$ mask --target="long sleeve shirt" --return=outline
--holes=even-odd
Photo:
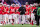
[[[40,15],[40,7],[38,7],[37,14],[38,15]]]

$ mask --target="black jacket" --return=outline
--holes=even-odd
[[[36,14],[34,15],[37,16],[37,9],[36,9],[32,12]]]
[[[20,12],[20,16],[21,15],[25,14],[26,10],[25,7],[20,7],[18,11]]]

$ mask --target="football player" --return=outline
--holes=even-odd
[[[26,21],[29,23],[27,24],[31,24],[29,22],[30,16],[30,12],[31,8],[30,7],[26,7],[26,14],[25,12],[26,16]]]
[[[4,8],[2,3],[0,3],[0,25],[2,23],[3,25],[3,10]],[[1,21],[1,19],[2,19],[2,20]]]
[[[17,19],[16,17],[17,21],[16,19],[17,22],[15,23],[19,24],[19,16],[20,14],[18,10],[19,8],[19,4],[16,4],[16,9],[15,7],[16,11]]]
[[[11,23],[13,24],[15,20],[15,8],[13,3],[10,8],[10,17],[9,15],[10,21],[13,21]]]
[[[4,21],[7,25],[8,21],[8,14],[7,14],[9,9],[8,8],[6,4],[4,4],[4,13],[3,11],[4,15],[3,15],[5,20]]]

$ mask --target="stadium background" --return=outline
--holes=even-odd
[[[25,4],[25,2],[29,2],[29,4],[32,3],[37,3],[35,2],[39,3],[40,1],[40,0],[0,0],[0,1],[4,2],[3,1],[7,3],[7,4],[16,3],[20,2],[18,3],[23,4]],[[17,1],[18,2],[16,2],[16,1]]]
[[[16,3],[16,1],[18,1],[17,4],[19,2],[21,4],[25,4],[25,2],[29,2],[29,4],[32,3],[39,3],[40,1],[40,0],[3,0],[6,2],[10,4],[12,3]]]
[[[7,4],[11,5],[12,3],[18,4],[19,3],[19,5],[21,6],[21,4],[25,4],[25,2],[29,2],[29,5],[31,3],[33,4],[33,3],[36,3],[36,2],[39,3],[40,1],[39,0],[17,0],[17,3],[16,0],[4,0],[4,4],[6,2]],[[31,25],[31,26],[30,25],[25,27],[36,27],[36,25],[33,26]],[[11,27],[15,27],[16,25],[13,26],[11,24],[9,26],[7,25],[5,27],[8,26],[9,27],[11,25]],[[20,24],[21,27],[24,27]],[[3,2],[2,0],[0,0],[1,1]],[[17,24],[18,25],[18,24]],[[26,24],[25,24],[26,25]]]

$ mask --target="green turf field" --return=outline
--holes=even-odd
[[[17,24],[11,25],[12,24],[8,25],[1,25],[0,27],[38,27],[35,25],[31,26],[33,25],[28,24],[20,25],[22,24]],[[40,26],[39,25],[39,27],[40,27]]]

